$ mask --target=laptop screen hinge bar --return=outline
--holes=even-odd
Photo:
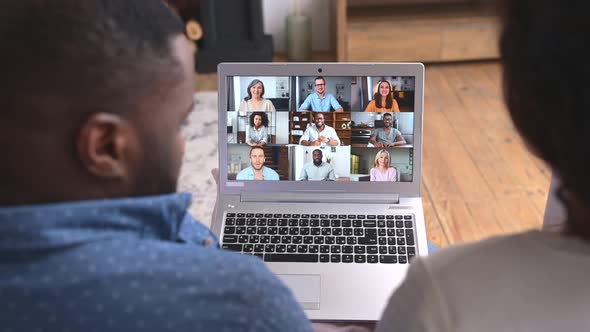
[[[399,204],[399,194],[354,193],[330,192],[296,192],[284,193],[276,192],[270,193],[242,193],[240,196],[240,202],[253,202],[276,203],[339,203],[362,204]]]

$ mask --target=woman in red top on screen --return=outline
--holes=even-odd
[[[392,92],[392,88],[390,82],[386,80],[382,80],[378,85],[377,92],[374,94],[373,99],[366,107],[365,112],[400,112],[400,110],[397,102],[394,98]]]

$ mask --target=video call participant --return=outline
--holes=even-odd
[[[257,111],[266,112],[275,112],[275,108],[273,104],[270,100],[263,98],[265,91],[264,87],[263,82],[257,79],[253,79],[250,83],[247,88],[247,95],[241,103],[238,110],[240,114],[245,114],[251,112]]]
[[[335,176],[333,168],[330,164],[322,161],[323,155],[322,151],[319,149],[314,149],[312,155],[313,161],[304,165],[302,172],[300,176],[300,180],[323,181],[335,181]]]
[[[377,154],[374,161],[374,167],[370,171],[370,181],[397,181],[397,173],[396,169],[390,166],[390,155],[388,151],[384,150],[380,150]]]
[[[279,175],[272,169],[264,166],[265,160],[264,150],[260,147],[252,147],[250,151],[250,158],[251,166],[248,167],[239,172],[235,180],[279,180]]]
[[[338,102],[336,98],[331,94],[325,92],[326,84],[326,80],[321,76],[317,76],[314,81],[314,86],[315,92],[311,93],[304,101],[299,108],[299,111],[304,112],[310,111],[319,112],[330,112],[330,106],[337,112],[343,112],[343,108]]]
[[[379,112],[383,113],[388,112],[395,112],[399,114],[400,110],[397,102],[393,96],[392,89],[390,82],[385,79],[378,84],[377,92],[374,94],[373,99],[366,107],[365,112]]]
[[[269,137],[268,130],[269,121],[268,116],[265,112],[253,112],[249,118],[249,124],[246,131],[246,144],[253,146],[262,146],[266,145]]]
[[[300,139],[299,144],[306,146],[338,146],[341,142],[339,138],[335,129],[329,126],[325,125],[325,119],[324,114],[320,113],[316,113],[314,117],[315,119],[315,123],[307,127],[304,133]]]
[[[206,226],[193,219],[188,211],[191,201],[190,194],[175,192],[184,149],[182,125],[193,106],[195,46],[186,36],[184,23],[160,0],[5,0],[0,2],[0,45],[7,50],[0,55],[0,100],[0,143],[3,147],[0,181],[0,325],[3,331],[312,331],[311,325],[289,289],[258,259],[218,249],[216,237]]]
[[[372,132],[369,141],[373,146],[378,147],[390,147],[407,144],[400,131],[392,127],[393,117],[389,112],[383,115],[383,120],[384,128],[378,128]]]

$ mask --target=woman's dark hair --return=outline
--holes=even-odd
[[[389,81],[385,80],[382,80],[378,85],[377,90],[374,95],[373,98],[375,101],[377,109],[378,108],[382,108],[384,107],[388,109],[391,109],[393,105],[393,92],[392,87]],[[387,96],[386,98],[386,102],[385,106],[382,106],[381,101],[380,88],[382,84],[387,83],[390,92]]]
[[[253,79],[249,84],[247,88],[247,93],[248,95],[243,99],[247,101],[251,99],[252,99],[251,88],[255,85],[259,83],[260,83],[262,87],[262,90],[261,97],[265,96],[264,95],[265,91],[264,85],[262,81],[258,79]]]
[[[267,114],[264,112],[252,112],[249,118],[249,123],[251,127],[254,127],[254,119],[256,115],[261,116],[262,120],[262,126],[267,127],[268,127],[269,123],[269,120]]]
[[[504,0],[501,6],[503,25],[500,43],[505,89],[505,98],[511,118],[519,132],[535,153],[550,165],[562,184],[558,195],[567,208],[567,221],[566,232],[590,240],[590,160],[586,155],[590,138],[590,98],[587,94],[590,89],[590,42],[590,22],[587,18],[587,11],[583,1],[525,0],[514,1]]]

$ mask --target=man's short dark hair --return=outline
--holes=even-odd
[[[388,117],[394,118],[393,117],[391,113],[386,113],[383,115],[383,118]]]
[[[312,156],[317,150],[323,157],[323,151],[322,153],[321,149],[314,149],[312,153]]]
[[[259,149],[263,151],[264,153],[264,149],[262,147],[258,146],[253,146],[255,147],[251,147],[249,155],[251,157],[252,152],[256,149]]]
[[[325,83],[326,82],[324,77],[322,76],[317,76],[316,78],[315,76],[314,82],[317,80],[321,80]]]
[[[0,110],[0,122],[12,126],[26,126],[43,129],[81,122],[93,112],[127,113],[137,108],[138,97],[158,94],[164,88],[173,86],[180,81],[181,65],[173,53],[171,41],[173,37],[184,33],[184,25],[161,0],[59,0],[55,1],[35,0],[3,0],[0,5],[0,91],[2,106]]]

